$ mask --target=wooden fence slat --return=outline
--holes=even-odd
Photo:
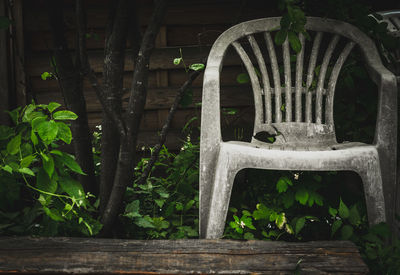
[[[247,274],[251,273],[274,274],[293,274],[297,266],[301,274],[322,274],[329,273],[352,274],[365,274],[369,271],[361,258],[355,245],[347,241],[325,241],[301,243],[292,243],[264,241],[206,240],[149,240],[145,241],[131,240],[60,238],[24,238],[8,238],[0,239],[0,274],[8,272],[13,273],[33,272],[37,274],[50,273],[62,273],[87,274],[91,273],[112,274],[158,274],[162,273],[177,274],[209,273]]]

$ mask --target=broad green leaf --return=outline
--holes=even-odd
[[[55,109],[56,109],[62,105],[56,102],[50,102],[47,107],[51,114]]]
[[[350,238],[353,234],[353,227],[349,225],[344,225],[341,230],[341,238],[345,240],[351,239]]]
[[[349,221],[352,225],[356,226],[360,224],[361,222],[361,218],[357,208],[356,205],[354,205],[350,208],[349,213]]]
[[[51,120],[52,121],[44,121],[39,124],[36,128],[38,133],[40,137],[44,142],[44,143],[49,144],[54,141],[57,135],[58,131],[58,127],[55,121]]]
[[[51,180],[49,177],[48,173],[42,168],[40,168],[37,174],[36,181],[36,187],[41,190],[46,192],[53,193],[57,190],[57,181],[53,179]]]
[[[250,229],[255,230],[257,229],[253,226],[252,222],[252,218],[251,217],[243,216],[241,219],[241,223],[242,221],[245,225],[245,226],[249,228]]]
[[[85,198],[85,194],[82,185],[77,181],[70,178],[63,178],[59,180],[59,184],[63,191],[73,198],[77,199],[78,200],[84,200]]]
[[[333,224],[332,223],[331,232],[331,236],[333,236],[342,225],[343,224],[342,220],[335,220]]]
[[[295,199],[301,204],[304,205],[306,204],[309,197],[309,194],[307,190],[303,188],[302,188],[298,190],[295,195]]]
[[[194,200],[191,200],[185,205],[184,210],[185,212],[191,209],[195,202]]]
[[[177,211],[182,211],[183,209],[184,208],[182,203],[180,202],[176,202],[176,203],[175,207]]]
[[[130,203],[125,207],[125,211],[124,216],[131,218],[141,217],[143,216],[139,213],[140,205],[140,201],[138,200],[136,200]]]
[[[32,118],[31,125],[32,129],[35,131],[37,131],[38,126],[43,122],[47,120],[47,116],[43,116],[45,115],[37,117],[33,119]]]
[[[147,215],[144,217],[136,218],[134,223],[140,227],[145,228],[155,228],[154,223],[153,225],[153,220]]]
[[[69,126],[62,122],[56,122],[57,126],[58,126],[58,130],[57,137],[61,140],[65,142],[66,144],[70,144],[72,140],[72,134]]]
[[[56,120],[74,120],[78,118],[78,116],[74,113],[70,111],[66,110],[61,110],[63,111],[58,111],[53,114],[53,118]]]
[[[289,192],[284,193],[282,197],[282,201],[284,205],[284,206],[286,209],[292,206],[295,200],[295,197],[293,192],[289,191]]]
[[[43,208],[45,212],[49,217],[55,221],[61,222],[65,220],[64,219],[57,209],[50,209],[44,206],[43,207]]]
[[[41,153],[42,160],[43,164],[43,168],[46,172],[48,174],[49,178],[51,178],[54,172],[54,161],[52,156],[50,155],[46,155],[43,153]]]
[[[289,27],[291,23],[291,21],[289,16],[286,12],[286,14],[282,16],[280,23],[281,29],[283,29],[287,30]]]
[[[20,148],[22,157],[26,157],[27,155],[31,155],[33,153],[33,149],[31,144],[27,142],[24,142],[22,143]]]
[[[35,176],[34,172],[30,169],[26,167],[25,167],[18,169],[18,171],[24,174],[27,174],[31,176]]]
[[[76,162],[74,157],[73,156],[63,152],[63,156],[61,157],[60,157],[56,155],[54,156],[60,161],[74,172],[82,175],[86,175],[81,169],[78,163]]]
[[[256,210],[254,210],[252,215],[255,220],[266,219],[271,215],[271,211],[268,207],[261,203],[256,205]]]
[[[36,157],[35,155],[29,155],[25,157],[20,161],[20,166],[21,168],[28,167],[29,167],[29,166]]]
[[[278,181],[276,185],[276,188],[279,193],[285,192],[288,188],[288,186],[285,180],[281,177]]]
[[[13,170],[11,166],[7,165],[3,166],[0,168],[7,172],[11,174],[12,174]]]
[[[338,208],[339,212],[339,216],[344,219],[348,218],[349,216],[349,210],[348,208],[342,200],[343,199],[340,199],[339,210]]]
[[[249,83],[250,81],[249,75],[246,73],[241,73],[237,75],[236,81],[240,84],[242,84]]]
[[[54,155],[63,156],[63,153],[61,151],[57,150],[51,150],[50,153]]]
[[[337,209],[335,209],[331,207],[329,207],[328,211],[331,216],[335,217],[337,214],[338,213]]]
[[[9,127],[4,125],[0,125],[0,140],[5,140],[9,138],[13,135],[13,129]]]
[[[275,222],[279,229],[282,229],[285,224],[286,224],[287,220],[285,216],[285,213],[283,212],[279,214],[278,215],[275,221]]]
[[[165,203],[165,200],[163,199],[155,199],[154,201],[161,209]]]
[[[35,147],[38,143],[38,139],[34,131],[32,129],[31,134],[31,140],[34,146],[35,144]]]
[[[275,44],[278,45],[282,45],[285,41],[288,34],[287,30],[283,29],[282,29],[278,31],[275,36]]]
[[[292,49],[297,53],[299,53],[300,52],[302,47],[301,44],[301,43],[297,35],[293,31],[289,31],[288,33],[288,37],[289,43]]]
[[[10,155],[14,155],[19,152],[21,143],[21,134],[19,134],[13,138],[8,142],[7,147],[7,151]]]
[[[295,233],[296,235],[301,231],[305,224],[306,219],[304,218],[306,217],[303,217],[299,218],[296,222],[295,229]]]
[[[189,67],[189,69],[196,71],[203,70],[205,67],[205,65],[201,63],[194,63],[196,64],[191,64]]]
[[[290,234],[294,234],[294,230],[293,230],[292,226],[287,223],[285,225],[285,231]]]

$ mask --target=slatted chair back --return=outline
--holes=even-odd
[[[349,24],[332,20],[317,18],[309,18],[305,27],[312,40],[310,51],[306,46],[306,37],[300,33],[299,38],[302,46],[300,51],[296,53],[292,50],[287,39],[280,47],[274,43],[273,35],[280,27],[280,18],[266,18],[236,25],[222,35],[216,42],[218,46],[214,46],[214,52],[209,53],[216,56],[211,59],[212,64],[208,64],[207,68],[217,67],[222,68],[222,58],[230,44],[233,47],[242,60],[249,76],[254,96],[255,111],[254,134],[265,131],[278,136],[275,144],[305,145],[303,144],[322,145],[336,143],[334,125],[333,108],[336,83],[341,69],[346,59],[356,44],[360,46],[367,58],[371,62],[379,57],[375,56],[374,51],[369,50],[375,46],[362,33]],[[295,54],[295,62],[291,62],[291,57]],[[261,50],[266,48],[266,53]]]

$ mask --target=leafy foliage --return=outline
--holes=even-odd
[[[52,102],[47,105],[31,103],[22,109],[18,108],[9,113],[15,125],[11,127],[0,125],[0,152],[1,158],[0,169],[0,214],[1,218],[0,230],[1,234],[37,234],[50,236],[64,234],[72,235],[77,234],[94,235],[100,230],[101,226],[99,222],[92,218],[90,213],[95,210],[88,200],[91,194],[85,194],[80,183],[74,179],[74,173],[84,174],[72,155],[60,150],[59,146],[65,143],[70,144],[72,137],[70,128],[66,120],[72,120],[78,118],[75,114],[66,110],[55,111],[62,105]]]

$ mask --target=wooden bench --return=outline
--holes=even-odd
[[[113,274],[208,274],[212,273],[235,274],[367,274],[369,270],[362,260],[356,246],[349,241],[322,241],[295,243],[268,241],[201,240],[149,240],[145,241],[135,240],[68,238],[41,238],[20,237],[16,238],[0,238],[0,274]],[[297,269],[301,273],[294,273]]]

